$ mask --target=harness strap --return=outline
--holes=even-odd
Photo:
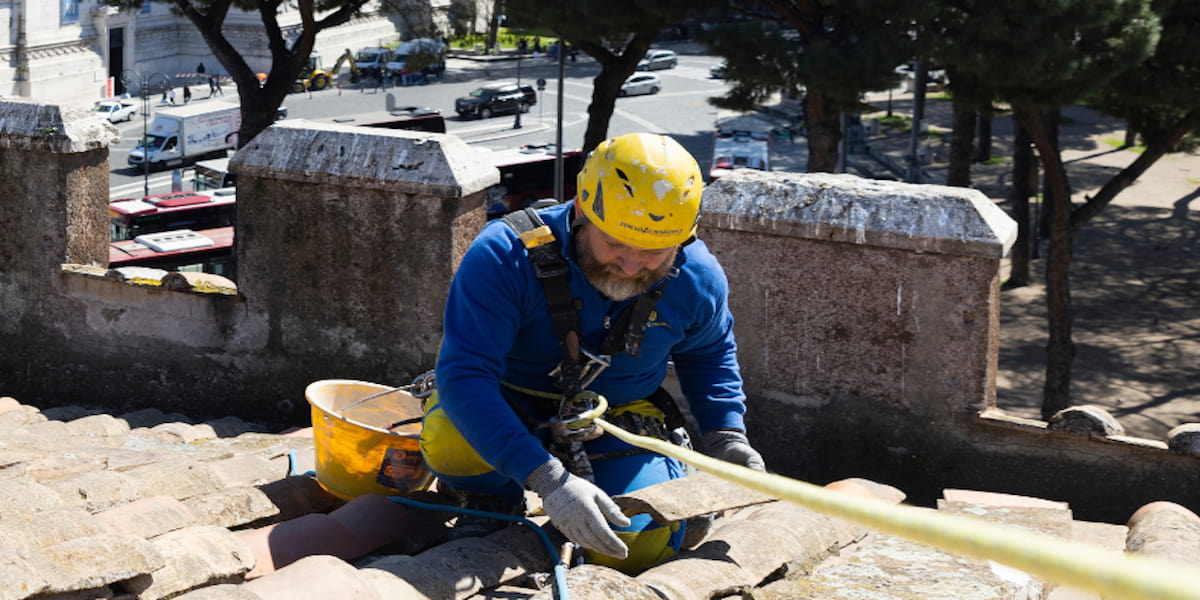
[[[526,249],[536,275],[545,292],[550,317],[564,357],[559,376],[560,383],[569,397],[580,390],[584,361],[580,349],[580,326],[578,314],[579,303],[571,294],[569,283],[569,266],[562,254],[562,245],[534,209],[527,208],[504,215],[503,220],[519,237]]]

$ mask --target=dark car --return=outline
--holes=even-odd
[[[510,82],[488,84],[472,91],[469,95],[455,99],[455,110],[461,117],[471,117],[488,118],[496,114],[509,113],[519,111],[528,112],[531,106],[536,104],[536,93],[532,86]]]

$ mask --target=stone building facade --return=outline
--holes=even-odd
[[[214,57],[198,31],[184,17],[172,14],[169,4],[148,1],[141,10],[120,10],[102,5],[101,0],[10,0],[0,3],[0,22],[10,23],[8,28],[0,31],[0,81],[10,82],[6,90],[0,86],[0,94],[59,102],[89,102],[125,92],[124,80],[136,81],[160,72],[171,76],[194,72],[201,62],[210,74],[224,74],[224,69]],[[315,51],[332,57],[345,49],[399,41],[402,32],[396,18],[384,14],[376,0],[347,24],[321,32],[317,37]],[[229,13],[223,32],[240,51],[252,69],[264,70],[270,65],[270,54],[258,15],[234,10]],[[299,12],[284,5],[278,18],[285,34],[300,29]]]

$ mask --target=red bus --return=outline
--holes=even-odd
[[[490,161],[500,172],[500,182],[487,191],[487,217],[495,218],[509,212],[524,208],[538,200],[554,197],[556,154],[553,144],[540,145],[527,145],[520,148],[497,150],[478,149],[485,160]],[[576,192],[576,179],[586,157],[580,150],[563,151],[563,202],[572,199]]]
[[[234,236],[234,226],[194,231],[187,229],[142,234],[131,240],[111,241],[109,252],[109,268],[137,266],[177,271],[195,271],[221,275],[233,280],[236,274],[233,246]]]
[[[180,192],[148,196],[138,199],[122,199],[111,202],[109,207],[110,223],[110,239],[114,241],[129,240],[144,234],[181,229],[209,229],[233,225],[235,221],[235,196],[233,188],[207,191],[203,193],[191,192]]]

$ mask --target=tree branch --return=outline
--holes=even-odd
[[[1164,134],[1151,142],[1143,153],[1132,163],[1105,183],[1103,187],[1085,203],[1071,212],[1071,227],[1076,231],[1097,215],[1122,191],[1134,183],[1142,174],[1180,141],[1187,133],[1200,127],[1200,109],[1193,109],[1182,118]]]

